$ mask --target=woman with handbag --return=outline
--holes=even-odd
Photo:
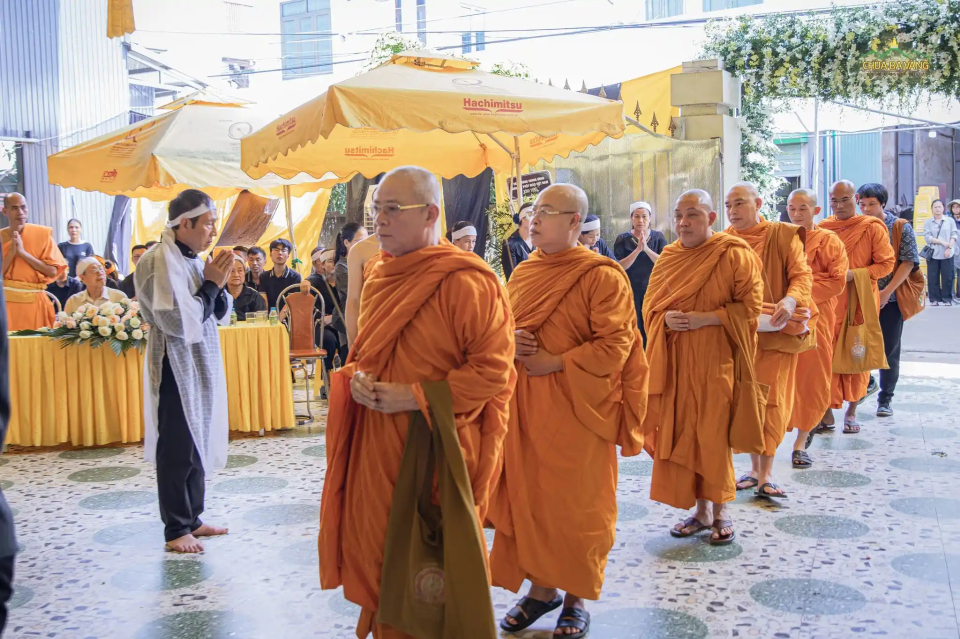
[[[944,215],[944,202],[938,199],[932,203],[933,218],[924,222],[924,234],[926,245],[920,255],[927,261],[928,289],[931,304],[935,306],[942,305],[951,306],[954,270],[954,254],[958,237],[957,226],[953,218]]]

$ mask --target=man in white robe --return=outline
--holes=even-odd
[[[143,255],[135,272],[135,284],[144,319],[150,326],[145,376],[145,458],[156,463],[160,512],[165,528],[166,545],[171,551],[192,553],[204,551],[197,537],[227,534],[227,529],[204,524],[199,517],[204,507],[204,473],[224,467],[227,460],[228,428],[226,388],[216,319],[229,314],[229,301],[223,290],[235,257],[227,250],[205,264],[196,255],[208,249],[216,236],[217,210],[208,196],[199,190],[184,190],[169,204],[169,220],[160,242]]]

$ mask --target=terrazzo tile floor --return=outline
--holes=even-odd
[[[608,562],[603,598],[591,606],[595,639],[699,639],[709,637],[746,637],[794,639],[876,636],[916,639],[957,639],[960,589],[960,426],[957,419],[960,379],[902,377],[893,419],[873,417],[874,398],[862,408],[863,433],[819,435],[810,450],[816,464],[809,470],[790,469],[790,433],[776,460],[778,479],[790,498],[778,503],[741,493],[731,510],[740,537],[731,547],[711,547],[704,537],[676,541],[666,533],[684,514],[648,500],[651,463],[648,457],[621,460],[617,540]],[[336,592],[319,589],[315,538],[326,459],[322,428],[317,424],[270,437],[234,439],[228,467],[208,479],[205,521],[230,527],[230,535],[207,541],[204,555],[182,556],[164,552],[152,467],[144,463],[140,446],[4,455],[0,460],[0,483],[14,511],[20,544],[7,637],[183,639],[351,637],[359,609]],[[548,639],[557,618],[554,612],[521,637]],[[498,618],[516,601],[513,594],[495,588],[493,596]],[[746,456],[736,457],[737,474],[750,467]]]

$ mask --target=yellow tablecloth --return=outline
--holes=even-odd
[[[10,360],[11,417],[6,442],[13,446],[55,446],[66,442],[76,446],[90,446],[141,441],[143,433],[143,355],[132,349],[119,358],[107,347],[92,349],[87,345],[61,348],[60,344],[45,337],[10,337]],[[228,396],[230,430],[245,432],[295,427],[287,332],[282,326],[221,327],[220,334]]]

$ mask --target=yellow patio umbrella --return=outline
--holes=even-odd
[[[133,9],[133,0],[107,0],[108,4],[108,17],[107,32],[108,38],[113,38],[128,34],[132,34],[135,30],[135,23]]]
[[[264,197],[284,197],[288,214],[292,209],[290,198],[333,185],[344,180],[331,175],[317,177],[302,175],[287,179],[270,176],[256,181],[239,169],[240,139],[268,119],[253,109],[240,107],[228,102],[216,106],[206,97],[204,102],[178,104],[166,112],[51,155],[48,159],[49,182],[60,186],[157,201],[169,201],[186,188],[198,188],[219,201],[225,200],[245,189]],[[296,246],[292,218],[288,224],[292,243]]]
[[[586,148],[609,136],[619,136],[625,129],[621,103],[511,77],[500,76],[477,70],[477,62],[420,51],[409,51],[393,56],[390,61],[368,72],[330,86],[326,92],[241,140],[241,166],[251,177],[262,178],[271,174],[288,179],[304,172],[314,177],[332,174],[343,177],[358,172],[369,178],[399,166],[415,163],[447,179],[458,175],[475,176],[488,167],[502,173],[518,172],[521,166]]]

